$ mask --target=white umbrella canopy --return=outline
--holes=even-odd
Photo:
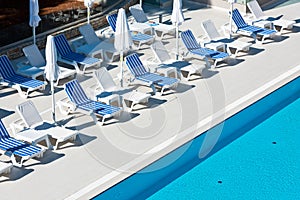
[[[56,121],[55,118],[55,107],[54,88],[54,81],[57,80],[58,77],[60,72],[59,66],[57,64],[57,54],[56,47],[54,42],[54,38],[52,35],[48,35],[50,36],[47,36],[46,48],[45,52],[46,56],[46,60],[45,75],[47,80],[50,81],[51,85],[52,104],[52,115],[54,122]]]
[[[230,16],[229,29],[230,33],[229,31],[229,36],[231,39],[232,35],[232,16],[233,8],[233,4],[236,3],[236,0],[227,0],[228,2],[229,4],[230,2]]]
[[[127,20],[126,16],[125,11],[122,7],[120,10],[119,8],[116,24],[116,28],[114,45],[117,51],[118,50],[120,53],[120,68],[121,66],[120,79],[121,87],[123,87],[123,52],[130,49],[130,48],[133,44],[133,43]]]
[[[35,29],[38,25],[41,20],[41,19],[38,14],[39,14],[39,7],[38,0],[29,0],[30,4],[30,17],[29,24],[33,29],[33,41],[35,45],[36,41],[35,34]]]
[[[84,0],[84,4],[87,8],[87,20],[89,24],[90,22],[90,9],[92,6],[95,0]]]
[[[184,21],[184,17],[182,11],[182,0],[173,0],[173,8],[171,18],[172,23],[176,26],[176,60],[178,60],[179,50],[178,38],[179,30],[179,25],[181,25]]]

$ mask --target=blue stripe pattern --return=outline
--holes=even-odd
[[[249,25],[245,22],[238,9],[234,9],[232,13],[232,19],[239,30],[242,30],[250,33],[254,33],[262,35],[269,35],[274,33],[277,31],[273,30],[267,29],[254,26]]]
[[[215,51],[210,49],[201,47],[199,43],[196,40],[191,30],[186,30],[188,31],[183,31],[181,34],[181,38],[188,51],[194,54],[202,56],[210,57],[213,59],[220,59],[229,57],[229,54],[224,52]]]
[[[132,40],[137,41],[142,41],[149,40],[153,38],[154,37],[146,34],[140,33],[136,33],[138,34],[131,33],[132,39]],[[117,13],[110,15],[107,16],[107,20],[109,24],[114,32],[116,31],[117,14]]]
[[[66,35],[60,34],[60,35],[56,35],[54,38],[55,44],[57,48],[58,52],[61,56],[61,58],[66,60],[73,61],[74,61],[80,64],[85,65],[87,64],[90,65],[94,64],[100,61],[97,58],[87,57],[83,55],[72,51],[72,50],[65,36]]]
[[[161,76],[160,75],[148,72],[146,70],[141,61],[136,53],[135,53],[126,57],[126,64],[131,72],[135,77],[137,79],[149,83],[154,82],[152,83],[161,87],[168,85],[172,85],[178,83],[178,80],[174,78],[167,77]]]
[[[15,85],[15,84],[19,85],[24,88],[31,89],[39,88],[45,85],[45,83],[41,81],[25,77],[16,74],[10,61],[6,55],[2,55],[1,57],[0,55],[0,74],[3,78],[3,81],[11,85]]]
[[[28,156],[32,156],[41,152],[42,150],[40,147],[34,146],[15,139],[10,137],[1,119],[0,120],[0,149],[2,149],[4,151],[10,152],[15,155],[22,157]]]
[[[65,90],[71,102],[72,102],[79,108],[88,111],[92,111],[97,114],[102,116],[106,115],[110,115],[115,113],[121,110],[121,108],[105,104],[95,101],[89,99],[86,95],[79,83],[77,79],[74,80],[69,82],[65,84]]]

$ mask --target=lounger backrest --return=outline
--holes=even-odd
[[[1,119],[0,120],[0,140],[3,139],[10,138],[10,137],[7,130],[4,125]]]
[[[44,67],[46,64],[46,62],[44,58],[38,48],[35,44],[28,46],[23,48],[22,51],[23,49],[24,54],[28,60],[30,64],[31,65],[37,67]]]
[[[84,38],[87,43],[88,44],[92,44],[99,43],[100,41],[100,40],[96,34],[93,28],[90,24],[85,24],[87,25],[80,26],[79,29],[80,33],[82,34]]]
[[[141,6],[139,5],[141,4],[136,4],[134,5],[130,7],[129,6],[129,10],[133,17],[135,18],[136,22],[140,23],[144,23],[148,21],[148,19]]]
[[[29,100],[29,101],[24,102],[16,106],[16,109],[19,114],[24,122],[25,122],[26,126],[31,127],[42,124],[43,122],[43,120],[40,115],[37,109],[33,103],[33,102]]]
[[[202,26],[205,32],[207,37],[211,40],[213,40],[221,37],[213,22],[211,20],[207,20],[203,22],[202,21]]]
[[[140,59],[139,60],[139,56],[135,53],[133,54],[132,54],[126,57],[126,64],[129,69],[131,72],[135,77],[140,76],[147,73],[147,72]]]
[[[75,80],[69,82],[65,84],[65,88],[64,88],[71,102],[72,102],[77,105],[79,105],[88,101],[90,101],[83,90],[79,83],[77,79],[73,79]]]
[[[72,53],[72,50],[64,34],[62,34],[54,36],[54,40],[58,53],[62,56],[64,56],[70,53]]]
[[[1,75],[3,79],[5,79],[15,76],[16,74],[12,65],[12,64],[6,55],[2,55],[1,57],[0,55],[0,75]]]
[[[181,37],[184,44],[188,50],[198,49],[202,48],[201,47],[197,42],[191,30],[186,30],[188,31],[184,31],[181,33]]]
[[[255,17],[256,18],[258,19],[263,17],[265,16],[260,6],[256,0],[253,0],[249,2],[248,1],[247,6],[251,12]]]
[[[113,13],[115,14],[107,15],[106,18],[110,26],[114,32],[116,31],[116,27],[117,17],[117,13]]]
[[[151,46],[151,48],[154,53],[156,58],[160,63],[164,63],[171,60],[171,57],[162,42],[157,40],[157,41],[154,42]]]
[[[238,28],[242,28],[249,25],[245,22],[238,9],[234,9],[232,12],[232,19],[235,24],[237,27]]]
[[[115,87],[116,85],[114,81],[113,80],[113,79],[109,73],[106,68],[103,67],[99,69],[95,71],[94,70],[94,75],[99,84],[99,85],[103,91],[109,90],[111,88]]]

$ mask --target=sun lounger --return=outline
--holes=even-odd
[[[41,89],[43,89],[44,91],[45,87],[46,83],[45,83],[41,81],[21,76],[21,75],[16,74],[12,65],[12,64],[6,55],[2,55],[1,57],[0,55],[0,84],[17,89],[17,90],[21,97],[26,98],[28,97],[30,92]]]
[[[209,41],[204,44],[205,47],[210,48],[216,50],[216,49],[219,44],[220,43],[226,45],[227,53],[231,54],[231,50],[229,49],[234,49],[234,57],[236,57],[239,51],[248,51],[250,47],[253,44],[246,42],[244,42],[227,38],[221,36],[214,24],[211,20],[207,20],[203,22],[202,23],[202,27]]]
[[[109,61],[107,62],[113,62],[115,59],[119,54],[119,52],[115,49],[113,44],[112,43],[101,40],[96,34],[93,28],[90,24],[85,24],[85,25],[79,27],[80,32],[84,38],[87,44],[80,47],[75,50],[79,53],[83,53],[90,56],[94,57],[96,55],[100,53],[102,55],[102,59],[105,59]],[[110,56],[107,55],[110,54]]]
[[[167,50],[164,46],[161,41],[155,41],[151,46],[151,48],[155,56],[155,62],[161,63],[160,64],[161,67],[158,67],[157,69],[158,73],[162,73],[166,74],[167,73],[171,73],[172,71],[170,72],[169,68],[173,69],[174,68],[176,69],[176,73],[177,73],[177,69],[176,67],[170,67],[171,65],[177,61],[172,59]],[[190,80],[191,75],[192,75],[196,74],[201,76],[202,74],[203,69],[206,67],[206,63],[204,61],[203,63],[195,65],[194,64],[183,67],[180,68],[180,69],[182,76],[188,80]]]
[[[94,85],[89,88],[92,92],[91,91],[92,95],[91,96],[96,100],[107,104],[112,105],[116,104],[119,108],[121,106],[121,102],[120,95],[116,93],[119,89],[113,80],[113,79],[109,73],[106,68],[101,68],[99,69],[94,71],[94,77],[97,83],[98,84]]]
[[[256,0],[252,0],[252,1],[247,2],[247,6],[253,15],[255,19],[254,20],[254,25],[261,20],[269,21],[273,23],[275,27],[279,27],[279,33],[281,34],[284,29],[292,29],[294,24],[297,23],[293,20],[291,20],[281,19],[281,16],[277,17],[274,17],[266,16],[262,10],[260,6]]]
[[[77,71],[77,73],[83,72],[84,73],[87,68],[92,67],[100,67],[102,60],[100,59],[89,57],[86,56],[72,51],[72,50],[65,36],[66,35],[60,34],[55,36],[54,35],[54,39],[57,50],[59,57],[59,61],[64,62],[68,64],[73,65]],[[80,67],[80,66],[77,65],[83,65],[83,68],[81,72]]]
[[[175,35],[176,29],[173,25],[169,25],[148,20],[148,18],[141,6],[140,4],[136,4],[130,7],[129,6],[129,10],[132,15],[137,23],[138,25],[139,23],[143,25],[144,24],[148,25],[150,27],[154,28],[155,31],[161,32],[161,36],[160,36],[162,39],[165,34]]]
[[[25,55],[29,62],[32,68],[37,68],[43,71],[43,75],[44,73],[45,68],[46,64],[46,61],[42,55],[38,48],[35,44],[28,46],[23,48],[24,55]],[[55,85],[58,85],[59,81],[62,79],[69,77],[75,77],[77,71],[59,66],[60,71],[59,76],[55,83]],[[23,71],[27,71],[27,68],[26,70]]]
[[[20,167],[22,166],[24,161],[34,157],[42,157],[45,150],[37,146],[34,146],[15,139],[9,136],[9,135],[1,119],[0,120],[0,151],[4,154],[10,157],[13,164],[14,165]]]
[[[190,54],[195,55],[199,58],[207,62],[207,66],[210,66],[208,59],[210,59],[214,61],[212,68],[215,68],[218,62],[223,61],[225,61],[228,57],[229,59],[229,54],[224,52],[221,52],[213,50],[206,48],[201,47],[199,43],[196,40],[191,30],[186,30],[188,31],[183,31],[181,34],[181,38],[184,44],[188,51],[188,53],[192,53]]]
[[[54,149],[57,149],[59,144],[68,140],[70,140],[75,141],[78,134],[78,132],[76,131],[71,130],[61,126],[58,126],[50,122],[47,122],[42,119],[37,109],[33,103],[32,101],[27,101],[20,104],[16,107],[17,111],[24,122],[27,128],[33,129],[39,133],[45,133],[51,136],[52,138],[56,140],[54,147]]]
[[[132,39],[134,43],[137,43],[137,49],[140,49],[141,44],[152,43],[155,39],[156,38],[150,35],[144,34],[139,32],[131,31],[131,33]],[[117,17],[117,13],[109,15],[107,15],[106,18],[109,24],[113,31],[114,33],[116,30],[116,25]]]
[[[256,42],[257,36],[259,36],[263,39],[261,39],[261,43],[263,43],[266,38],[272,38],[277,32],[277,31],[269,29],[267,29],[255,26],[249,25],[246,23],[238,10],[239,9],[234,9],[232,13],[232,19],[235,24],[237,28],[236,34],[237,33],[243,35],[250,36],[254,38]]]
[[[137,54],[134,53],[126,57],[126,64],[132,74],[136,80],[140,81],[140,83],[145,84],[150,87],[151,87],[154,93],[156,93],[155,85],[156,86],[161,88],[161,96],[165,90],[166,89],[172,89],[176,88],[179,82],[179,80],[175,78],[173,78],[161,76],[157,74],[148,72],[143,65]]]
[[[97,118],[98,117],[102,118],[100,125],[103,125],[106,118],[107,119],[113,117],[119,116],[122,110],[121,108],[105,104],[95,101],[89,99],[86,95],[79,83],[75,78],[74,80],[69,82],[65,84],[65,90],[69,99],[71,103],[71,108],[67,108],[71,111],[75,111],[77,110],[83,113],[90,115],[93,119],[96,124],[99,124]]]

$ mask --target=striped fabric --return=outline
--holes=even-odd
[[[25,77],[21,76],[16,74],[10,61],[6,55],[2,55],[1,57],[0,55],[0,74],[2,77],[4,82],[5,82],[11,85],[19,85],[24,88],[31,89],[39,88],[45,85],[45,83],[41,81]]]
[[[89,99],[86,95],[79,83],[77,79],[74,80],[69,82],[65,84],[65,90],[70,100],[71,101],[79,108],[88,111],[92,111],[97,114],[102,116],[106,115],[110,115],[120,111],[120,108],[108,105],[95,101]]]
[[[64,59],[77,62],[78,63],[84,65],[91,65],[96,63],[99,62],[99,59],[90,57],[87,57],[81,54],[73,52],[65,36],[66,35],[61,34],[54,37],[55,44],[57,48],[58,53],[60,54],[62,59]]]
[[[223,52],[216,51],[206,48],[202,48],[198,42],[196,40],[191,30],[186,30],[188,31],[183,31],[181,34],[181,38],[184,44],[189,51],[190,52],[194,54],[207,57],[211,57],[213,59],[227,58],[229,56],[227,53]]]
[[[172,78],[161,76],[160,75],[148,72],[147,72],[137,54],[134,53],[126,57],[126,64],[131,72],[135,77],[137,79],[146,82],[150,83],[153,82],[154,84],[162,87],[166,85],[170,85],[177,84],[178,82],[178,80],[174,78]]]
[[[131,33],[132,37],[132,40],[135,41],[147,41],[153,39],[153,36],[141,33],[135,33],[137,34]],[[109,24],[114,32],[116,31],[116,25],[117,17],[117,13],[114,14],[110,15],[109,15],[106,17]]]
[[[35,155],[41,153],[42,149],[39,147],[28,144],[10,137],[1,119],[0,120],[0,149],[7,152],[11,152],[13,154],[17,156],[23,157],[28,156],[30,157]]]
[[[249,25],[245,22],[238,9],[234,9],[232,13],[232,19],[239,30],[245,31],[251,33],[257,33],[255,34],[262,33],[259,35],[270,35],[276,32],[275,30],[272,30],[258,27]]]

